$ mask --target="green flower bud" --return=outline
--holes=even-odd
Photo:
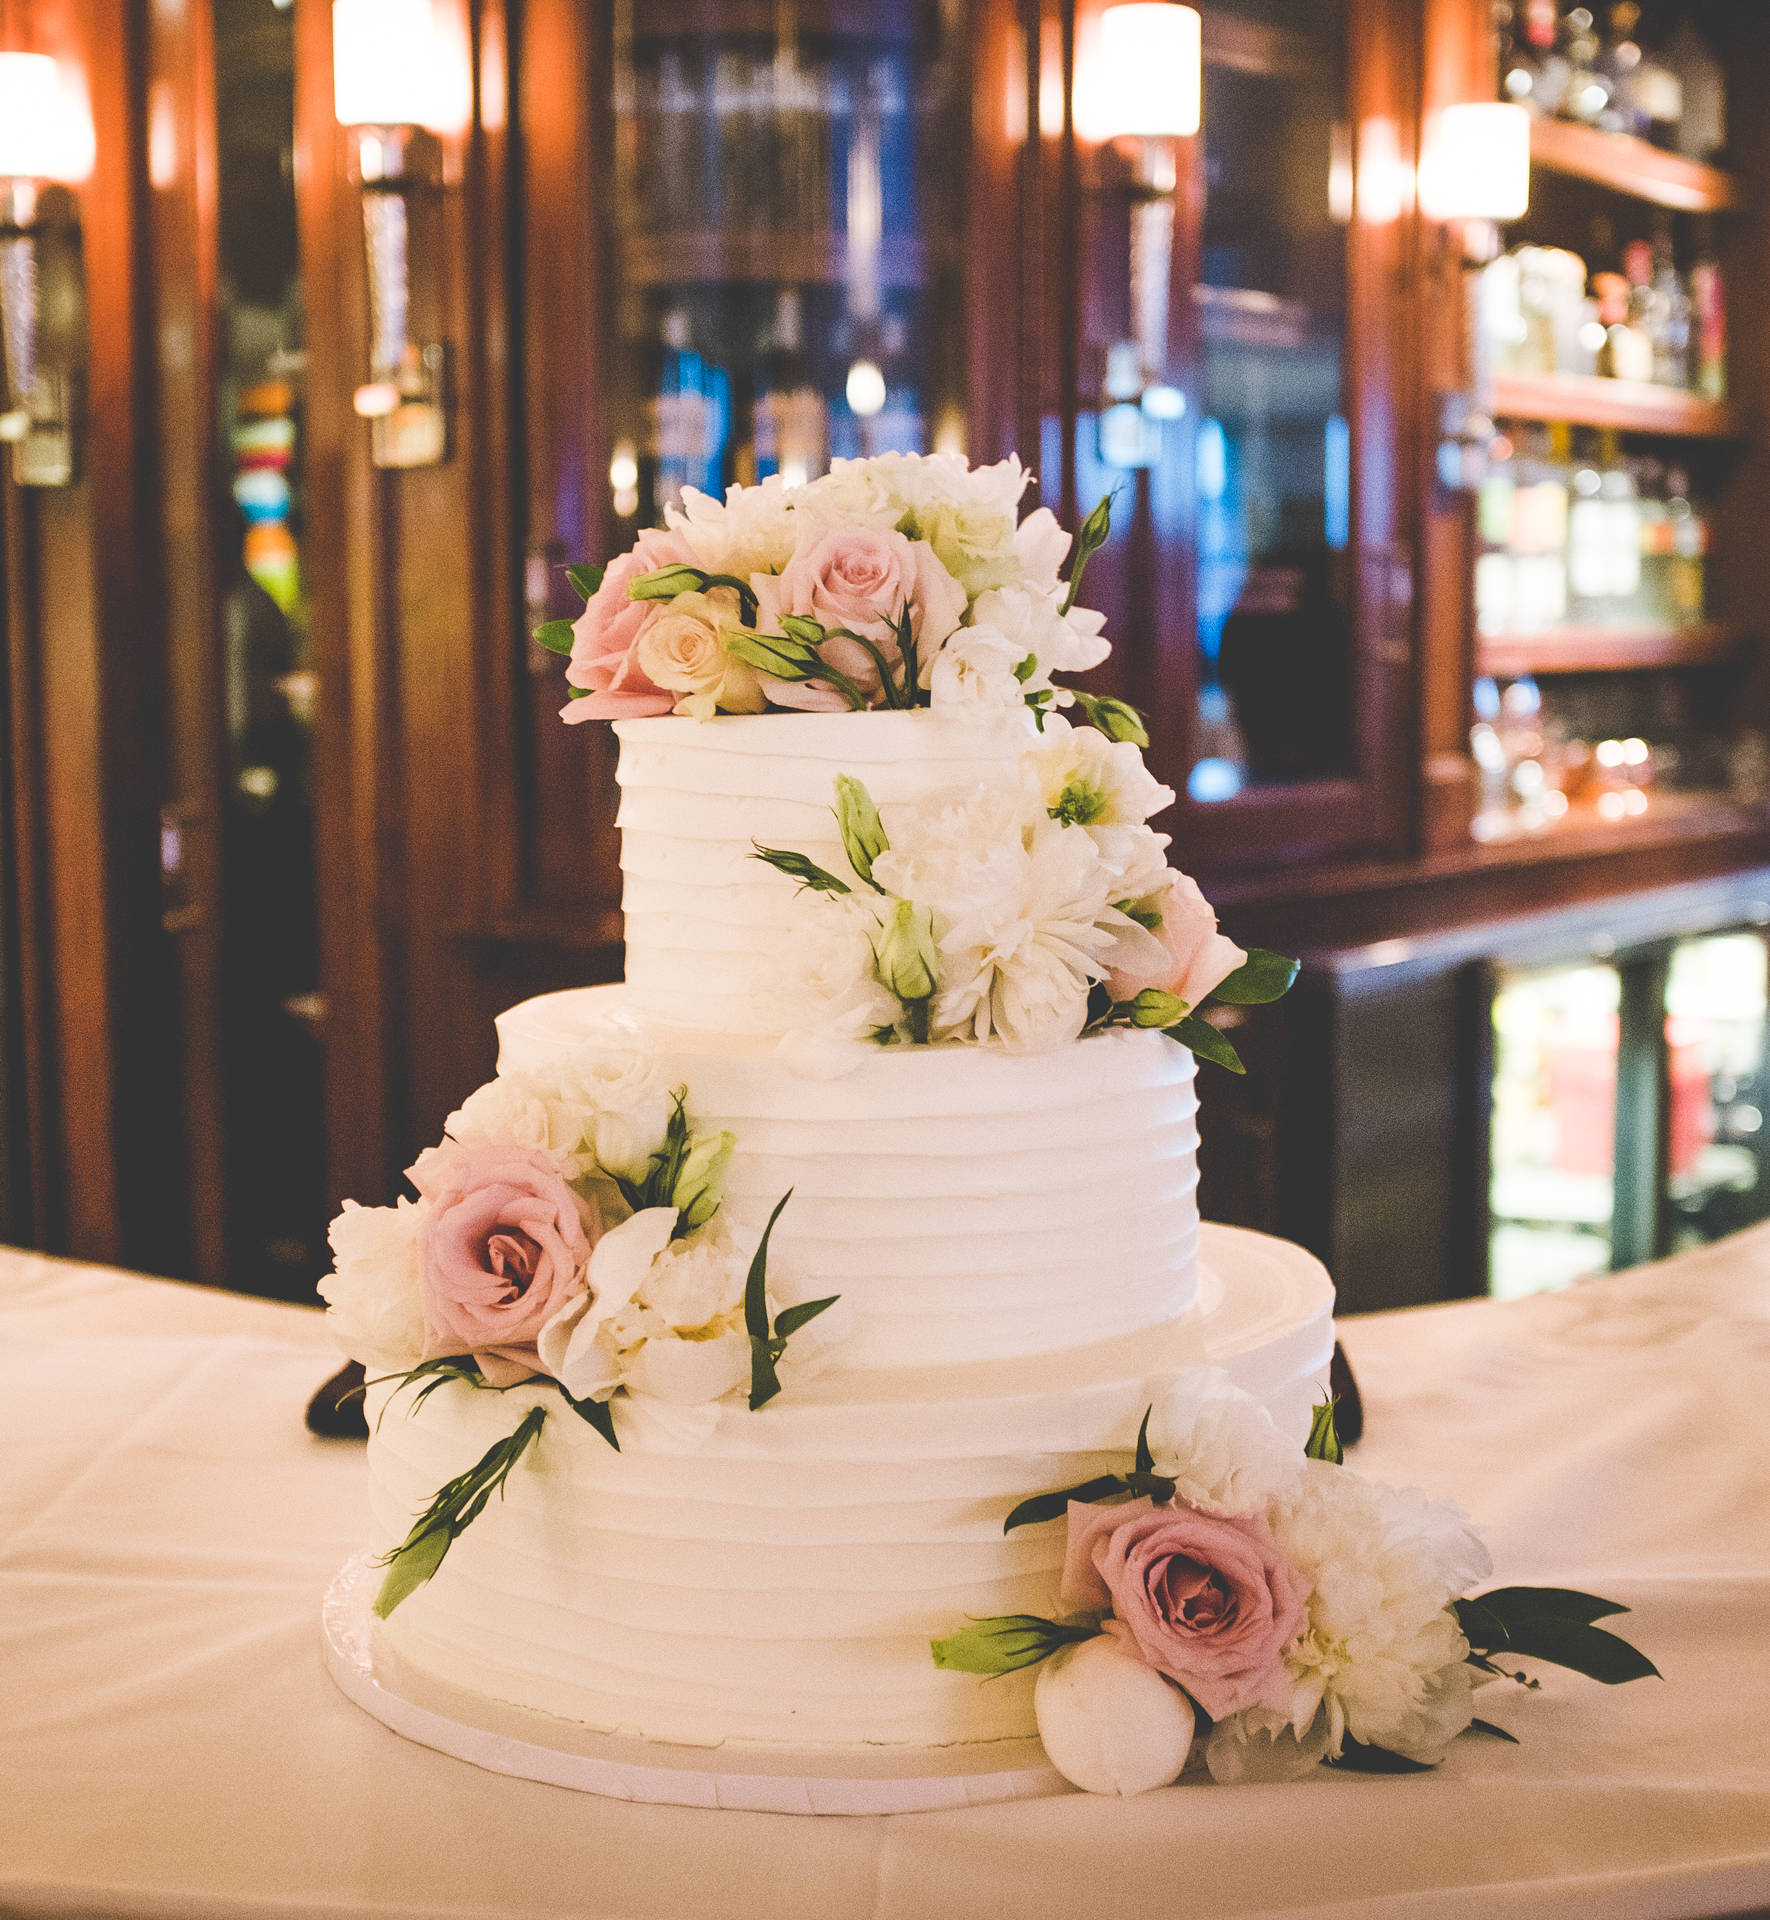
[[[1156,989],[1144,989],[1129,1004],[1132,1024],[1137,1027],[1165,1029],[1181,1020],[1188,1012],[1188,1003],[1177,995]]]
[[[685,564],[672,564],[635,577],[628,585],[628,598],[640,601],[667,601],[684,591],[698,591],[705,588],[709,577],[704,570]]]
[[[717,1134],[698,1136],[693,1140],[676,1179],[670,1203],[678,1209],[682,1226],[690,1230],[706,1225],[722,1202],[731,1156],[736,1144],[736,1136],[727,1130]]]
[[[875,938],[879,978],[902,1002],[915,1002],[927,1000],[935,992],[937,960],[930,915],[909,900],[899,900]]]
[[[863,783],[845,774],[835,779],[836,805],[834,809],[846,854],[855,874],[863,881],[876,886],[872,879],[872,865],[875,858],[890,847],[877,808]]]

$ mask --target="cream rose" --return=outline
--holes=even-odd
[[[725,650],[725,634],[740,627],[737,596],[733,589],[718,588],[709,593],[690,591],[677,595],[640,634],[636,650],[639,667],[656,686],[677,695],[674,712],[708,720],[718,711],[756,713],[765,707],[758,674],[744,662]]]

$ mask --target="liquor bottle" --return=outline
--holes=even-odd
[[[1603,46],[1599,58],[1599,71],[1609,88],[1610,97],[1597,122],[1601,129],[1641,137],[1647,132],[1649,121],[1637,98],[1635,83],[1644,55],[1635,34],[1641,10],[1636,0],[1614,0],[1606,16]]]
[[[1590,125],[1597,125],[1609,107],[1611,95],[1609,83],[1599,69],[1601,46],[1592,9],[1578,5],[1564,12],[1560,25],[1561,50],[1568,66],[1560,110],[1563,116]]]
[[[1501,434],[1489,443],[1487,463],[1476,493],[1476,528],[1481,549],[1475,563],[1474,593],[1477,631],[1485,635],[1499,635],[1514,631],[1514,584],[1516,565],[1513,549],[1513,525],[1516,482],[1513,444]]]
[[[1700,30],[1685,16],[1661,53],[1662,62],[1678,82],[1681,110],[1671,137],[1677,151],[1696,159],[1709,161],[1727,145],[1727,131],[1724,72]]]
[[[1688,476],[1676,468],[1668,474],[1669,512],[1673,533],[1670,572],[1672,616],[1677,623],[1697,624],[1704,616],[1706,601],[1705,567],[1708,542],[1708,517],[1690,500]]]
[[[1653,354],[1653,378],[1656,383],[1682,388],[1690,385],[1691,361],[1692,300],[1676,269],[1670,216],[1662,216],[1657,220],[1651,248],[1653,308],[1653,322],[1649,330]]]
[[[1515,0],[1509,61],[1501,80],[1505,98],[1527,106],[1533,113],[1548,116],[1558,112],[1566,88],[1567,62],[1557,46],[1558,0]]]
[[[798,287],[783,287],[777,292],[773,322],[758,360],[753,430],[758,477],[778,472],[788,485],[801,485],[822,471],[825,464],[827,426],[825,402],[812,383],[810,365],[804,349],[804,302]]]
[[[1593,288],[1598,301],[1598,321],[1605,331],[1604,343],[1597,352],[1595,372],[1600,376],[1635,381],[1650,380],[1652,369],[1652,347],[1646,335],[1632,322],[1630,312],[1630,282],[1620,273],[1600,273],[1593,276]]]
[[[1690,271],[1690,294],[1692,331],[1691,384],[1708,399],[1724,400],[1727,390],[1727,344],[1724,287],[1721,269],[1714,253],[1713,223],[1705,218],[1698,230],[1698,256]]]
[[[1567,615],[1568,428],[1558,425],[1549,429],[1537,429],[1518,458],[1513,503],[1511,549],[1514,557],[1513,612],[1516,631],[1540,631],[1563,623]]]
[[[1665,469],[1657,459],[1639,462],[1637,484],[1639,499],[1640,549],[1640,615],[1644,624],[1660,628],[1674,619],[1672,564],[1674,531],[1668,498]]]
[[[1600,496],[1604,482],[1591,444],[1576,443],[1576,458],[1570,481],[1570,501],[1567,518],[1567,564],[1568,618],[1572,624],[1598,627],[1609,624],[1612,569],[1609,554],[1610,533],[1606,505]]]
[[[1641,581],[1640,566],[1641,519],[1637,487],[1633,472],[1621,455],[1619,435],[1612,429],[1599,435],[1598,452],[1600,472],[1599,503],[1604,515],[1605,594],[1607,623],[1626,626],[1639,621]]]

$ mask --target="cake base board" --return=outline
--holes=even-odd
[[[490,1771],[627,1801],[806,1815],[864,1815],[943,1810],[1072,1792],[1035,1738],[942,1748],[695,1748],[602,1733],[544,1714],[453,1689],[401,1662],[379,1643],[373,1606],[382,1571],[358,1555],[331,1582],[321,1612],[326,1670],[349,1700],[404,1738]]]

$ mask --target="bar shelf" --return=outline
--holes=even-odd
[[[1536,633],[1477,635],[1476,671],[1500,679],[1575,672],[1620,671],[1715,664],[1737,657],[1747,636],[1741,628],[1728,622],[1711,621],[1680,626],[1642,629],[1571,626]]]
[[[1745,204],[1742,182],[1719,168],[1656,147],[1629,135],[1608,133],[1567,121],[1539,119],[1532,122],[1530,139],[1531,165],[1587,181],[1650,203],[1686,213],[1738,212]]]

